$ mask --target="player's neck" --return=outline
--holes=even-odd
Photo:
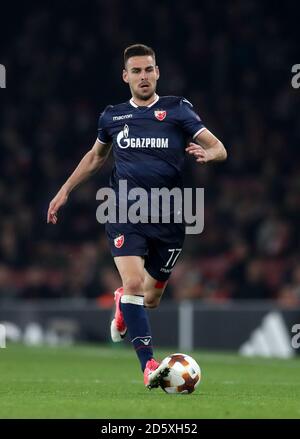
[[[133,95],[130,101],[137,106],[149,106],[158,100],[158,96],[155,92],[149,99],[145,100],[140,99],[134,96]]]

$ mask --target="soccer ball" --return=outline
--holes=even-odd
[[[188,394],[193,392],[200,383],[201,379],[201,370],[199,365],[192,357],[185,354],[179,353],[174,353],[163,360],[161,364],[167,365],[170,369],[169,374],[163,378],[160,384],[162,388],[166,393],[177,394]]]

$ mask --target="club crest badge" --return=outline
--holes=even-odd
[[[166,115],[167,114],[165,110],[155,110],[154,113],[155,116],[159,121],[163,121],[165,119]]]
[[[124,235],[121,235],[117,237],[114,240],[114,244],[116,248],[121,248],[123,246],[124,242]]]

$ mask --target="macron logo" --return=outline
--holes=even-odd
[[[150,338],[148,339],[143,339],[145,340],[141,339],[141,342],[145,345],[149,345],[149,344],[151,340]]]
[[[115,116],[113,117],[113,121],[121,120],[125,119],[129,119],[132,118],[133,115],[131,114],[125,114],[127,115]]]
[[[148,346],[150,344],[151,340],[152,337],[147,336],[145,337],[136,337],[132,340],[130,341],[133,342],[137,340],[140,340],[144,345]]]

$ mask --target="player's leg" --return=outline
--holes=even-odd
[[[144,272],[144,262],[142,257],[147,251],[147,243],[145,237],[141,234],[137,232],[136,227],[130,224],[106,223],[106,234],[109,242],[111,253],[117,263],[117,267],[122,280],[122,287],[118,288],[114,293],[116,306],[114,319],[111,324],[111,337],[114,342],[118,342],[122,341],[126,334],[127,328],[120,306],[121,296],[124,294],[124,285],[126,289],[126,295],[133,295],[137,292],[141,295]]]
[[[144,267],[144,261],[142,257],[138,256],[121,256],[113,258],[117,267],[122,280],[123,288],[123,293],[118,304],[129,332],[130,339],[139,359],[144,376],[144,384],[150,388],[158,386],[162,377],[168,373],[168,369],[164,366],[160,366],[158,362],[153,358],[152,335],[147,311],[144,306],[143,286],[145,274]]]
[[[143,295],[143,287],[145,274],[144,267],[144,261],[143,257],[139,256],[116,256],[114,260],[122,280],[122,284],[124,291],[125,295]]]
[[[161,299],[167,285],[168,280],[164,281],[158,281],[145,270],[143,289],[144,293],[144,303],[145,307],[150,308],[155,308],[159,306]]]
[[[145,264],[144,289],[144,303],[147,308],[156,308],[159,304],[166,287],[169,278],[181,253],[185,237],[185,229],[183,224],[156,224],[151,230],[153,238],[148,240],[148,253],[145,257]]]
[[[140,256],[116,256],[114,259],[116,265],[122,281],[122,287],[118,288],[114,293],[116,306],[115,309],[115,316],[111,323],[111,337],[114,342],[120,342],[125,336],[127,331],[127,327],[121,307],[120,303],[123,296],[138,296],[133,300],[140,301],[139,297],[143,296],[144,268],[144,259]]]

